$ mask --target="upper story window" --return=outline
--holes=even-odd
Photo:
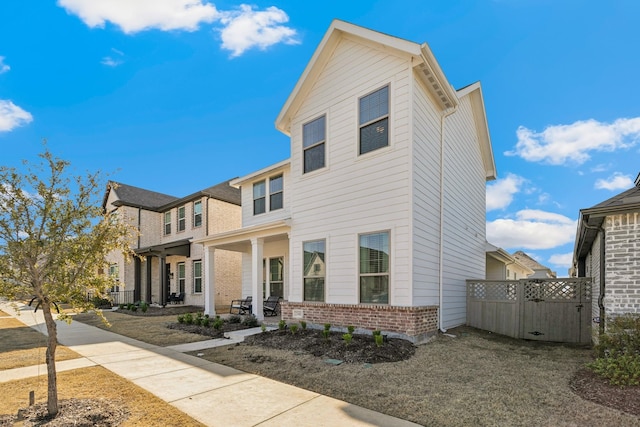
[[[184,231],[186,227],[186,211],[185,206],[182,206],[178,208],[177,213],[177,222],[178,220],[177,227],[177,231]]]
[[[193,205],[193,227],[198,227],[202,225],[202,202],[200,201],[196,201]]]
[[[164,213],[164,234],[166,235],[171,234],[171,213],[170,211]]]
[[[364,154],[389,145],[388,136],[389,106],[389,87],[386,86],[376,91],[359,99],[359,154]]]
[[[254,215],[261,214],[266,212],[266,188],[265,190],[266,185],[265,181],[261,181],[253,184],[253,205]]]
[[[253,184],[253,214],[256,215],[275,210],[282,209],[284,201],[283,196],[284,188],[283,175],[281,174],[268,178],[270,179],[260,181]],[[267,193],[269,196],[267,199]]]
[[[278,175],[280,176],[273,177],[269,179],[269,191],[270,195],[269,202],[269,207],[271,211],[283,208],[283,175]]]
[[[325,124],[326,120],[326,116],[322,116],[304,125],[303,126],[303,139],[304,173],[310,172],[325,167],[325,140],[326,128]]]

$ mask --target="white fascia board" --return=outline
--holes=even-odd
[[[238,188],[244,183],[255,179],[263,175],[271,174],[279,170],[283,170],[287,169],[290,165],[290,159],[287,159],[272,165],[251,173],[242,177],[237,178],[233,180],[229,183],[232,187]]]

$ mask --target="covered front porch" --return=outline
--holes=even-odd
[[[248,227],[192,241],[203,245],[204,251],[203,267],[204,279],[205,314],[212,316],[216,314],[215,310],[216,281],[216,269],[230,267],[223,265],[218,265],[215,261],[215,254],[217,250],[237,252],[242,253],[242,282],[241,293],[238,298],[252,297],[251,312],[258,320],[264,320],[264,300],[271,296],[281,296],[285,301],[288,297],[290,272],[289,259],[290,226],[288,220]]]
[[[190,240],[186,239],[168,243],[142,248],[136,250],[136,254],[140,256],[134,259],[134,301],[145,301],[149,303],[157,303],[161,305],[165,305],[169,302],[170,290],[170,286],[172,274],[170,266],[166,259],[171,256],[177,256],[189,258],[191,254],[191,245]],[[156,272],[154,275],[154,268]]]

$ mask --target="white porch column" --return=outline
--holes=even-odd
[[[263,307],[263,300],[264,298],[262,284],[263,286],[263,251],[264,239],[260,238],[251,238],[252,252],[252,311],[258,320],[264,320]]]
[[[203,268],[204,282],[204,292],[205,306],[204,313],[209,315],[211,317],[215,317],[215,256],[215,248],[211,246],[204,248],[204,264]]]

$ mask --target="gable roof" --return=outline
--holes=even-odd
[[[515,251],[512,255],[517,261],[523,265],[532,270],[546,270],[552,273],[551,269],[541,264],[522,251]]]
[[[327,63],[339,42],[344,36],[348,35],[381,45],[382,48],[391,49],[410,58],[414,58],[413,65],[421,71],[418,75],[423,79],[426,85],[438,101],[442,109],[453,108],[457,106],[457,96],[445,76],[427,44],[419,44],[396,37],[381,33],[340,20],[334,20],[328,29],[280,112],[276,120],[276,128],[287,135],[290,135],[291,120],[304,100]]]
[[[574,262],[588,254],[594,242],[606,216],[631,212],[640,212],[640,173],[635,179],[635,186],[604,201],[590,208],[582,209],[581,208],[576,235],[576,241],[574,247]]]
[[[181,198],[129,185],[116,182],[109,182],[103,201],[103,209],[107,208],[106,204],[111,191],[114,191],[118,198],[114,203],[115,206],[127,206],[160,212],[202,197],[209,197],[239,206],[241,203],[241,198],[239,189],[231,187],[228,180],[192,194]]]
[[[457,91],[452,88],[427,43],[420,44],[358,26],[341,20],[334,20],[325,34],[281,110],[275,122],[276,128],[290,137],[291,121],[306,98],[328,62],[341,39],[348,37],[379,45],[381,50],[391,51],[406,57],[416,71],[416,75],[420,78],[443,111],[457,108],[459,98],[470,96],[475,124],[481,150],[486,180],[496,179],[496,168],[491,145],[481,87],[479,81]]]
[[[157,210],[164,205],[178,199],[177,197],[121,183],[110,181],[107,186],[107,190],[104,197],[103,206],[106,210],[106,205],[110,191],[114,191],[118,198],[114,205],[119,206],[123,205],[143,208],[151,210]]]

